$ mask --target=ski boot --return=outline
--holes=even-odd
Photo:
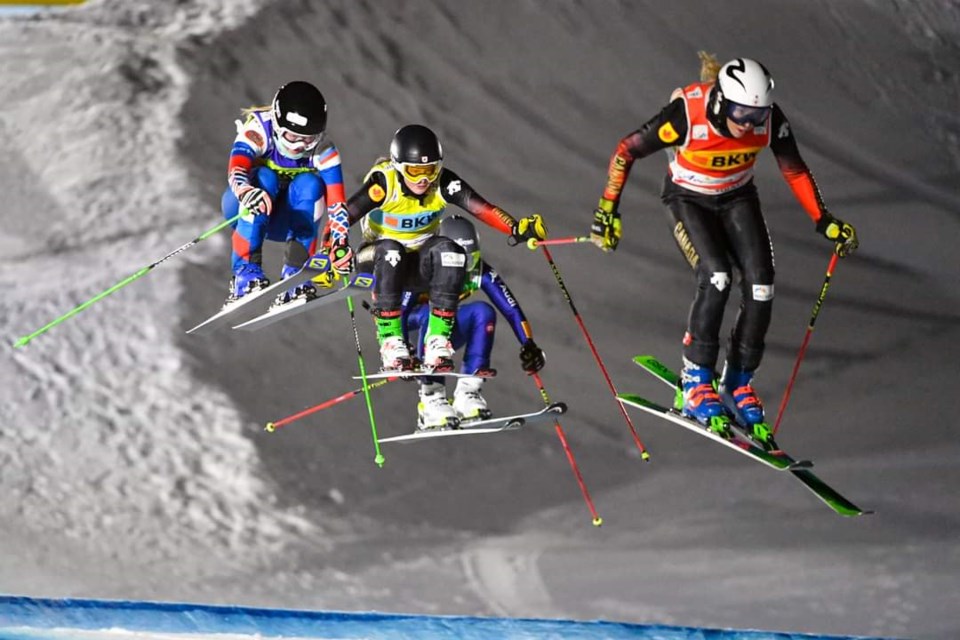
[[[417,430],[443,429],[457,429],[460,423],[457,413],[447,398],[444,384],[434,382],[421,385],[419,394]]]
[[[456,314],[456,309],[436,306],[431,301],[426,333],[423,344],[423,368],[438,373],[454,372],[453,354],[454,350],[451,341]]]
[[[694,420],[707,427],[714,432],[725,437],[730,435],[730,419],[714,387],[714,376],[712,368],[700,366],[684,358],[684,366],[681,372],[681,379],[674,406],[685,416]]]
[[[480,392],[485,379],[481,377],[467,377],[459,379],[454,394],[453,407],[462,423],[488,419],[492,417],[492,413],[487,407],[487,403]]]
[[[452,372],[454,368],[453,356],[454,350],[448,337],[438,334],[426,336],[424,346],[423,367],[433,372],[439,373]]]
[[[296,299],[310,300],[317,296],[317,291],[313,283],[309,281],[284,291],[277,295],[272,306],[276,307]],[[301,268],[293,267],[284,263],[281,272],[281,280],[284,280],[299,272]]]
[[[743,370],[726,363],[719,383],[718,390],[719,397],[736,421],[747,433],[752,438],[765,446],[775,447],[772,437],[772,432],[765,420],[763,406],[751,384],[754,372]]]
[[[224,304],[225,307],[230,304],[237,301],[245,295],[254,291],[266,288],[271,282],[267,279],[260,265],[255,263],[247,263],[236,270],[230,282],[230,292]]]
[[[393,371],[400,372],[413,370],[414,365],[409,348],[405,340],[402,337],[396,336],[384,338],[380,347],[381,363],[381,371]]]

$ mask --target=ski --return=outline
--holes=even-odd
[[[807,464],[795,463],[785,468],[821,501],[837,513],[843,516],[852,517],[873,513],[873,511],[861,509],[823,481],[807,468],[812,462],[802,461]],[[676,373],[653,356],[643,355],[633,358],[634,362],[672,388],[676,389],[679,382],[679,377]],[[681,419],[699,426],[695,430],[702,434],[707,434],[707,430],[696,422],[683,417],[674,409],[669,410],[659,407],[662,411],[675,414]],[[786,460],[794,460],[778,449],[765,452]],[[747,436],[743,435],[751,443],[756,442]]]
[[[329,273],[330,262],[328,256],[318,255],[309,259],[302,269],[288,278],[276,282],[262,289],[250,292],[234,302],[227,304],[218,312],[186,332],[195,335],[206,335],[218,328],[234,323],[241,322],[259,315],[269,308],[275,297],[283,291],[297,286],[315,278]]]
[[[374,283],[374,275],[367,273],[358,273],[351,276],[348,282],[341,288],[325,292],[318,293],[317,297],[305,298],[297,298],[285,303],[271,307],[265,312],[245,322],[233,326],[233,328],[245,331],[255,331],[308,311],[314,310],[334,302],[346,299],[347,297],[372,290]]]
[[[635,363],[673,389],[675,393],[679,393],[680,376],[653,356],[642,355],[632,358]],[[751,443],[771,453],[782,456],[786,455],[777,445],[771,436],[765,442],[752,437],[744,426],[731,419],[730,423],[732,432],[738,437],[742,437]]]
[[[641,409],[684,427],[698,434],[720,443],[769,467],[778,470],[790,470],[812,466],[809,461],[796,461],[786,456],[770,453],[748,441],[736,431],[725,437],[694,420],[689,419],[676,410],[667,408],[634,394],[622,393],[616,397],[624,404]]]
[[[366,379],[371,380],[395,377],[405,379],[409,379],[432,376],[458,378],[467,377],[474,377],[474,374],[469,374],[452,371],[446,371],[436,372],[430,369],[418,368],[406,371],[390,370],[367,374]],[[353,380],[361,380],[363,376],[353,376]],[[489,374],[482,377],[494,377]]]
[[[395,442],[407,442],[438,437],[489,434],[518,429],[523,426],[549,419],[566,412],[567,408],[563,402],[556,402],[536,412],[463,423],[457,429],[441,429],[419,430],[413,433],[379,439],[378,443]]]

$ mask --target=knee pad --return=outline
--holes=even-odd
[[[429,282],[430,300],[434,305],[444,308],[454,308],[457,304],[461,293],[466,272],[466,252],[459,244],[445,237],[435,236],[420,250],[425,253],[421,257],[421,276],[425,282]]]
[[[720,271],[715,271],[707,272],[705,269],[702,273],[698,273],[698,280],[701,288],[712,288],[725,295],[728,295],[732,280],[730,270]]]
[[[366,260],[361,266],[370,265],[375,276],[375,288],[373,294],[379,305],[385,308],[400,307],[404,285],[405,263],[408,259],[405,247],[399,242],[389,239],[382,239],[361,249],[362,258]]]
[[[373,244],[374,252],[374,263],[378,266],[387,265],[391,268],[395,269],[399,268],[400,264],[406,257],[406,249],[400,242],[390,239],[381,239]]]

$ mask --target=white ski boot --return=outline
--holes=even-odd
[[[410,371],[413,367],[413,362],[408,345],[402,337],[397,336],[393,336],[384,339],[380,347],[380,353],[382,362],[381,371]]]
[[[457,413],[447,398],[445,385],[441,383],[428,383],[420,385],[418,411],[418,423],[417,428],[421,430],[440,429],[456,429],[460,425]]]
[[[454,394],[453,407],[461,422],[484,420],[492,417],[492,412],[488,409],[486,401],[480,392],[484,382],[484,378],[471,376],[459,379]]]
[[[424,346],[423,367],[432,371],[439,372],[448,372],[453,371],[454,367],[453,359],[454,350],[448,337],[438,334],[426,336]]]

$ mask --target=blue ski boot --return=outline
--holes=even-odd
[[[730,420],[720,399],[714,387],[714,374],[712,368],[699,366],[694,363],[684,359],[684,367],[681,372],[681,380],[677,395],[676,405],[683,415],[693,419],[717,433],[723,434],[727,433]]]
[[[246,263],[235,271],[230,283],[230,293],[225,303],[225,305],[236,301],[248,293],[261,289],[266,288],[270,283],[266,277],[260,265],[255,263]]]
[[[746,371],[726,363],[718,387],[719,397],[740,426],[744,428],[751,437],[762,443],[772,443],[772,433],[765,421],[764,408],[751,384],[754,375],[754,371]]]
[[[312,282],[308,281],[280,293],[274,301],[273,306],[278,306],[286,303],[296,298],[303,298],[308,300],[317,297],[317,291]],[[285,280],[299,272],[301,268],[284,264],[281,270],[281,280]]]

